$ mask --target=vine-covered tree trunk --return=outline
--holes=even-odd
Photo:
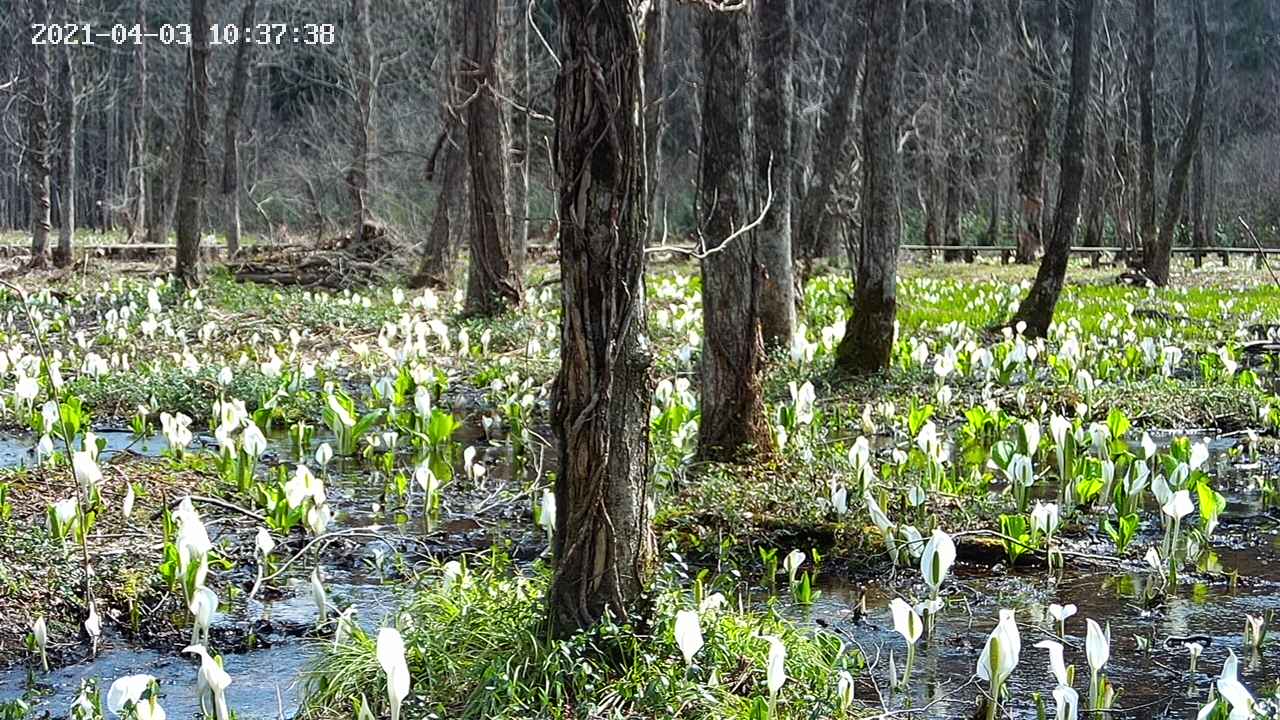
[[[642,22],[639,0],[560,0],[562,65],[557,83],[555,152],[561,222],[559,236],[562,293],[561,366],[554,392],[553,419],[560,446],[560,469],[555,482],[557,513],[553,547],[555,567],[548,597],[549,620],[554,631],[562,636],[594,625],[607,613],[625,620],[651,577],[656,551],[646,504],[650,466],[648,415],[652,390],[649,353],[645,346],[644,253],[648,209],[644,153],[642,55],[637,29]]]
[[[758,76],[756,114],[756,181],[758,196],[764,199],[772,186],[773,201],[760,227],[758,252],[766,274],[760,294],[760,316],[761,332],[766,348],[789,347],[796,326],[795,285],[792,259],[792,142],[795,99],[793,72],[796,33],[795,0],[761,0],[756,5],[758,34],[757,45],[761,68]]]
[[[760,293],[764,279],[757,248],[757,231],[745,231],[756,214],[749,86],[742,80],[750,76],[750,17],[743,11],[707,10],[699,20],[704,69],[699,197],[701,246],[706,254],[701,261],[704,327],[698,455],[703,459],[729,461],[743,460],[753,452],[769,452],[773,441],[764,409],[760,374],[763,368],[764,352],[760,326]]]
[[[365,227],[371,218],[368,196],[370,184],[369,172],[371,151],[373,140],[374,71],[373,46],[370,24],[370,0],[352,0],[353,41],[352,46],[352,68],[355,104],[352,115],[352,160],[346,175],[346,180],[353,207],[353,239],[363,238]]]
[[[1085,142],[1092,75],[1094,0],[1075,0],[1071,73],[1071,85],[1064,137],[1061,150],[1060,191],[1053,222],[1053,231],[1032,287],[1014,317],[1014,323],[1026,322],[1025,333],[1030,337],[1042,337],[1047,334],[1064,281],[1078,216],[1085,170]]]
[[[466,29],[463,53],[463,95],[466,99],[467,153],[471,179],[470,196],[471,209],[470,256],[465,312],[469,315],[495,316],[520,303],[522,281],[515,266],[509,226],[506,160],[504,150],[502,108],[497,93],[499,78],[497,70],[499,35],[498,0],[471,0],[465,4]]]
[[[899,79],[898,66],[906,0],[877,0],[869,5],[866,58],[862,111],[863,175],[862,223],[852,318],[848,321],[845,335],[837,348],[835,364],[843,372],[861,374],[877,372],[889,366],[895,334],[896,308],[896,273],[900,230],[898,212],[898,166],[896,98]]]
[[[230,87],[224,119],[224,159],[221,188],[226,208],[226,251],[228,257],[234,256],[239,250],[242,232],[239,197],[239,184],[240,164],[239,143],[240,119],[247,89],[249,71],[251,43],[244,42],[237,45]],[[240,28],[252,28],[255,24],[256,0],[246,0],[242,10]]]
[[[50,63],[47,44],[30,43],[23,52],[24,74],[22,90],[27,133],[26,144],[26,155],[29,185],[31,248],[30,267],[35,268],[47,267],[49,257],[48,242],[51,226],[51,170],[49,144]],[[28,25],[48,22],[49,14],[46,0],[26,0]]]
[[[1017,263],[1032,263],[1043,248],[1043,224],[1045,184],[1044,171],[1049,141],[1049,132],[1054,109],[1057,8],[1057,0],[1025,0],[1031,11],[1026,14],[1025,26],[1017,17],[1013,23],[1027,65],[1020,96],[1021,117],[1024,133],[1018,173],[1018,189],[1021,202],[1021,218],[1018,234]]]
[[[836,185],[842,168],[847,166],[848,154],[845,150],[856,125],[855,113],[858,83],[862,68],[866,43],[866,31],[860,19],[860,11],[852,14],[857,19],[847,34],[846,48],[840,60],[840,67],[835,94],[826,115],[813,157],[813,182],[801,201],[794,242],[794,251],[801,273],[808,273],[810,263],[820,255],[823,237],[824,218],[828,217],[829,207],[835,195]]]
[[[59,240],[53,254],[53,261],[56,267],[66,267],[72,264],[72,251],[76,219],[75,184],[77,173],[76,140],[78,125],[78,106],[71,45],[64,42],[57,50],[59,57],[59,74],[58,91],[61,119],[59,130],[59,178],[58,182],[60,206]],[[60,15],[64,18],[63,22],[69,22],[66,0],[62,0]]]
[[[1140,243],[1145,257],[1147,245],[1153,241],[1157,232],[1155,187],[1156,153],[1154,113],[1155,19],[1155,0],[1137,0],[1136,15],[1138,46],[1135,60],[1137,65],[1137,88],[1139,96],[1139,141],[1138,198],[1137,219]]]
[[[209,55],[208,22],[205,0],[191,0],[190,21],[191,45],[189,53],[186,98],[184,149],[177,203],[177,242],[175,276],[183,285],[194,286],[200,283],[200,248],[203,205],[208,179],[208,165],[206,131],[208,123],[208,81],[207,64]]]
[[[133,54],[132,77],[132,97],[130,103],[130,152],[131,160],[128,171],[127,192],[133,203],[133,217],[132,230],[129,240],[133,242],[139,241],[150,234],[150,227],[156,220],[148,208],[147,129],[146,101],[147,87],[147,55],[145,42],[135,43]],[[134,22],[140,28],[146,29],[146,0],[136,0],[134,6]]]
[[[1200,134],[1203,123],[1208,77],[1210,68],[1207,43],[1206,12],[1201,0],[1196,0],[1194,5],[1195,27],[1197,42],[1197,65],[1195,87],[1186,123],[1179,141],[1175,163],[1171,171],[1164,213],[1158,233],[1146,246],[1144,269],[1148,278],[1158,286],[1166,286],[1169,281],[1171,256],[1175,231],[1182,212],[1183,200],[1192,163],[1198,150]]]

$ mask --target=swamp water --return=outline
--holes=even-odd
[[[1035,718],[1033,693],[1040,692],[1052,717],[1047,652],[1033,645],[1057,634],[1045,611],[1049,602],[1076,604],[1079,612],[1067,621],[1066,661],[1076,666],[1076,686],[1084,699],[1089,673],[1084,651],[1085,618],[1111,625],[1111,658],[1103,671],[1119,690],[1114,718],[1194,718],[1230,648],[1241,658],[1241,679],[1257,694],[1280,677],[1280,642],[1273,637],[1256,656],[1242,647],[1244,616],[1280,609],[1280,518],[1257,505],[1257,492],[1225,492],[1230,502],[1213,542],[1215,572],[1182,579],[1176,591],[1152,607],[1142,601],[1150,574],[1130,563],[1067,560],[1066,570],[1054,579],[1036,566],[1010,572],[960,563],[945,587],[949,602],[928,645],[920,641],[909,691],[889,692],[887,661],[892,649],[900,673],[905,661],[905,644],[893,629],[888,604],[893,595],[887,586],[823,575],[821,595],[810,608],[786,605],[785,613],[798,621],[820,625],[863,650],[875,669],[857,680],[857,702],[902,716],[967,720],[975,715],[975,698],[984,690],[973,677],[978,656],[1001,608],[1015,608],[1022,639],[1021,659],[1009,683],[1014,718]],[[340,511],[334,528],[353,533],[321,556],[330,605],[340,610],[354,606],[364,629],[375,631],[397,608],[396,570],[378,566],[378,555],[403,551],[410,558],[453,554],[485,545],[486,525],[517,524],[527,496],[482,522],[455,504],[432,534],[424,535],[420,518],[387,524],[386,514],[372,507],[381,493],[352,463],[327,478],[331,500]],[[306,667],[331,634],[314,632],[318,614],[303,567],[312,567],[310,558],[278,590],[247,601],[242,592],[214,622],[213,639],[236,638],[235,651],[222,652],[233,682],[227,695],[241,720],[291,718],[297,713]],[[103,689],[119,676],[143,672],[158,677],[169,718],[200,717],[194,690],[195,665],[175,648],[164,651],[132,646],[124,639],[107,635],[97,656],[39,676],[34,691],[28,688],[28,670],[22,663],[0,673],[0,702],[25,697],[41,717],[64,718],[84,679],[97,677]],[[0,462],[16,466],[31,461],[24,438],[0,438]],[[1195,674],[1188,672],[1189,655],[1180,639],[1190,635],[1206,646]],[[1217,478],[1239,475],[1223,458],[1229,441],[1213,444]],[[495,495],[506,483],[500,463],[492,463],[488,492]],[[126,433],[100,433],[116,453],[132,443]],[[277,437],[271,444],[277,461],[295,460],[288,444]],[[156,438],[133,445],[131,451],[155,455],[165,443]],[[483,439],[471,426],[459,431],[465,445]],[[899,570],[902,581],[919,584],[916,569]],[[1151,639],[1150,652],[1139,652],[1134,635]],[[1148,527],[1134,546],[1159,540]],[[866,616],[853,616],[859,601],[865,601]],[[471,508],[487,505],[481,497],[466,501]],[[538,540],[526,526],[525,539]]]

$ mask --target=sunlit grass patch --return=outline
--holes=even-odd
[[[544,623],[544,597],[550,572],[541,566],[526,571],[512,567],[505,559],[491,556],[475,559],[476,566],[459,574],[457,567],[430,581],[401,612],[399,622],[413,683],[405,717],[496,718],[787,718],[840,717],[839,672],[857,675],[863,660],[834,634],[803,628],[780,618],[774,611],[735,609],[736,601],[695,583],[694,590],[680,589],[682,570],[670,565],[655,590],[650,608],[627,624],[611,621],[562,641],[548,638]],[[375,709],[386,705],[385,683],[371,636],[356,631],[348,642],[328,647],[309,675],[306,718],[349,717],[354,700],[365,697]],[[673,625],[679,610],[697,610],[703,643],[686,665]],[[763,636],[776,637],[785,649],[785,680],[776,698],[776,712],[770,716],[767,664],[772,645]]]

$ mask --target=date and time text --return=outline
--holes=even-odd
[[[84,45],[107,44],[121,45],[157,42],[167,45],[190,45],[192,39],[191,26],[187,24],[166,24],[150,27],[134,24],[95,25],[91,23],[36,23],[31,25],[30,43],[40,45],[56,45],[69,44]],[[266,45],[330,45],[336,42],[336,25],[329,23],[258,23],[245,28],[234,24],[211,24],[208,29],[209,45],[235,45],[243,43]]]

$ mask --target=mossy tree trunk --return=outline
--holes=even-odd
[[[201,228],[203,217],[203,205],[208,179],[207,130],[209,113],[208,100],[209,83],[207,65],[209,55],[208,22],[205,0],[191,0],[190,11],[191,45],[189,51],[186,96],[184,146],[180,185],[178,190],[176,220],[177,247],[174,275],[179,282],[187,286],[199,285],[201,279],[200,256]]]
[[[1061,150],[1060,191],[1053,222],[1053,231],[1032,287],[1016,313],[1013,322],[1026,322],[1026,335],[1041,338],[1047,334],[1064,281],[1078,217],[1085,171],[1085,142],[1092,80],[1094,0],[1075,0],[1070,93],[1066,121],[1066,128]]]
[[[854,374],[867,374],[886,369],[890,363],[895,332],[897,259],[900,236],[898,209],[898,167],[896,99],[899,73],[898,69],[905,0],[873,0],[868,9],[868,28],[862,114],[863,120],[863,191],[861,236],[858,257],[853,313],[836,353],[835,365],[841,371]]]
[[[756,214],[749,85],[742,80],[750,76],[750,16],[744,11],[704,10],[699,21],[704,68],[700,173],[698,195],[702,257],[703,335],[699,439],[698,456],[708,460],[737,461],[771,449],[772,438],[762,399],[761,375],[764,357],[760,323],[760,297],[765,273],[758,253],[756,231],[746,231]]]
[[[553,398],[553,421],[560,445],[560,469],[555,485],[558,510],[553,545],[555,568],[548,599],[552,629],[561,636],[595,625],[606,613],[625,619],[644,590],[651,574],[656,550],[646,504],[650,466],[648,415],[652,391],[649,350],[645,347],[644,254],[648,207],[641,105],[643,96],[639,0],[560,0],[562,65],[557,83],[555,152],[561,222],[559,236],[562,294],[561,363]]]

